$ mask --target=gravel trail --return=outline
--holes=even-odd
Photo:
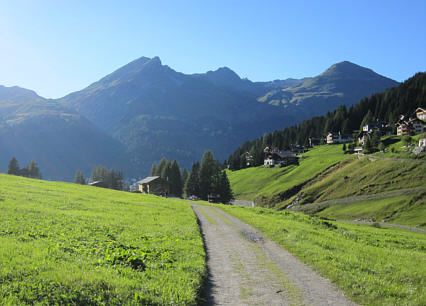
[[[259,231],[235,218],[216,208],[212,207],[193,204],[193,208],[199,221],[205,245],[207,256],[208,275],[205,300],[205,305],[356,305],[350,301],[326,279],[320,276],[281,247],[262,236]]]

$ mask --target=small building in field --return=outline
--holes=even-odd
[[[169,186],[168,182],[164,179],[158,176],[149,176],[137,182],[139,187],[138,190],[141,193],[157,195],[163,196],[167,196],[169,193]]]
[[[343,134],[340,132],[329,132],[327,135],[327,144],[333,144],[348,143],[353,141],[353,136],[350,134]]]
[[[316,146],[321,144],[321,138],[313,137],[309,137],[309,146],[312,147]]]
[[[362,131],[370,134],[375,132],[379,132],[381,136],[390,135],[392,134],[392,128],[390,124],[386,122],[381,120],[378,120],[374,122],[370,122],[364,125]]]
[[[266,167],[283,166],[291,164],[297,164],[298,162],[298,158],[294,152],[288,151],[279,150],[276,148],[271,149],[267,148],[265,148],[264,153],[265,151],[264,166]]]
[[[423,108],[420,107],[416,109],[415,114],[416,112],[416,117],[421,120],[425,121],[426,119],[426,110]]]
[[[105,188],[107,188],[107,185],[102,181],[95,181],[88,184],[90,186]]]

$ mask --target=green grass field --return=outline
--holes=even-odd
[[[385,219],[390,223],[404,225],[426,229],[426,208],[425,193],[419,193],[412,195],[404,195],[393,197],[371,200],[361,201],[348,204],[338,204],[332,205],[315,214],[318,216],[340,220],[352,220],[356,219],[371,220],[375,222],[380,222]]]
[[[322,175],[311,182],[303,188],[303,203],[319,202],[327,200],[347,197],[357,195],[374,194],[394,190],[425,186],[426,178],[426,162],[414,160],[404,161],[392,160],[384,159],[370,160],[370,157],[366,156],[361,159],[353,159],[345,161],[337,166],[330,169]]]
[[[265,208],[252,208],[218,205],[221,209],[263,231],[266,236],[278,243],[315,269],[321,274],[327,277],[339,287],[355,302],[366,305],[423,305],[426,300],[425,288],[426,284],[426,235],[397,229],[373,227],[326,221],[305,215],[287,212],[280,212]]]
[[[402,141],[403,136],[392,135],[386,136],[381,139],[386,146],[385,152],[377,152],[373,155],[389,157],[404,158],[414,158],[414,156],[404,145]],[[425,133],[419,134],[411,137],[413,142],[411,143],[415,146],[419,145],[418,144],[420,138],[426,138],[426,131]],[[424,154],[423,157],[424,159]]]
[[[293,165],[282,168],[266,168],[262,166],[253,168],[249,168],[237,171],[228,171],[228,175],[234,195],[237,199],[252,200],[257,197],[275,194],[285,190],[308,180],[332,165],[344,159],[353,158],[353,156],[348,156],[343,153],[341,145],[327,145],[316,147],[303,155],[298,166]]]
[[[124,304],[177,305],[196,305],[198,296],[206,271],[203,244],[195,216],[189,205],[182,201],[65,183],[41,181],[0,174],[0,299],[5,305],[32,304],[70,304],[91,305]]]

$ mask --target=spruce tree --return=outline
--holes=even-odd
[[[186,197],[188,197],[194,195],[198,197],[200,197],[199,181],[199,174],[200,164],[196,161],[192,166],[191,171],[185,183],[185,193]]]
[[[170,193],[176,196],[181,197],[183,192],[183,186],[179,166],[176,160],[175,160],[171,163],[170,170],[170,176],[169,181],[170,189]]]
[[[199,175],[200,197],[204,200],[208,200],[208,195],[211,191],[212,179],[214,175],[216,175],[219,169],[217,163],[214,158],[213,153],[209,150],[203,154]]]
[[[151,168],[150,173],[149,175],[152,176],[156,176],[157,171],[157,167],[155,163],[156,162],[154,162]]]
[[[230,183],[227,176],[226,171],[222,171],[221,176],[221,189],[222,189],[220,194],[221,202],[226,204],[230,202],[233,198],[234,199],[233,193],[231,188]]]
[[[79,184],[86,185],[86,180],[83,174],[80,170],[77,170],[75,176],[74,183]]]
[[[10,161],[8,165],[8,169],[7,173],[10,174],[15,175],[19,175],[20,170],[18,162],[16,158],[14,156]]]
[[[162,173],[167,166],[168,162],[166,158],[164,156],[160,161],[158,166],[156,170],[155,176],[161,176],[162,174]]]
[[[181,174],[182,184],[184,185],[188,178],[189,174],[186,168],[184,168]]]
[[[41,179],[41,174],[39,168],[37,164],[34,160],[31,160],[31,161],[27,167],[26,166],[28,173],[28,177],[32,178]]]

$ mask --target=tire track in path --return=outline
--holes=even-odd
[[[208,278],[206,286],[205,305],[356,305],[350,301],[326,279],[318,275],[309,267],[302,263],[287,251],[264,237],[259,231],[222,211],[214,207],[193,204],[192,207],[198,219],[204,240],[207,257]]]

